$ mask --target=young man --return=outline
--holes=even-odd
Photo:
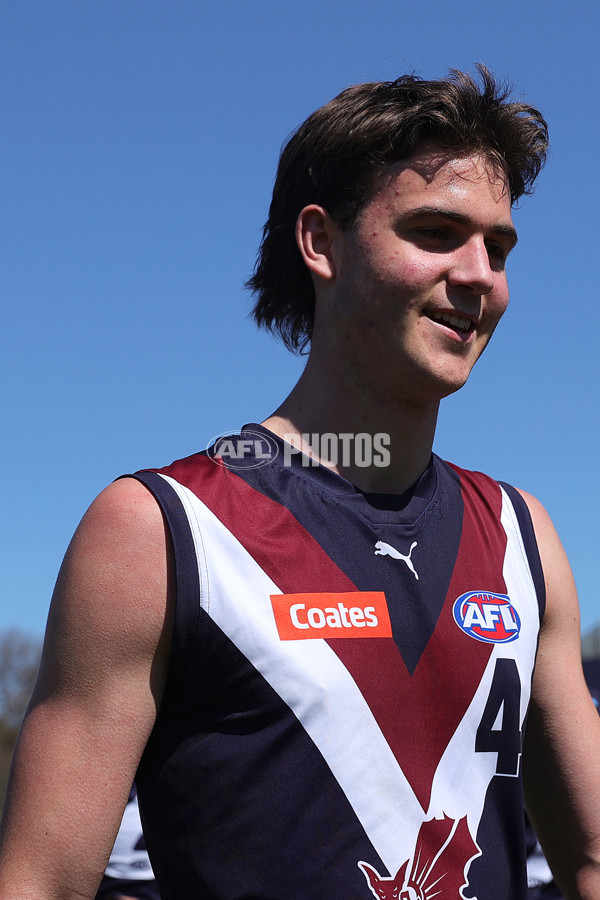
[[[63,900],[94,896],[132,780],[136,778],[149,852],[164,900],[275,898],[322,900],[363,898],[525,900],[522,775],[532,818],[567,898],[600,898],[600,728],[581,673],[577,602],[568,563],[549,519],[534,498],[443,462],[431,453],[439,401],[463,385],[509,303],[504,263],[516,239],[510,205],[530,187],[544,160],[547,127],[535,109],[509,100],[482,69],[482,89],[466,74],[431,83],[411,77],[350,88],[308,119],[288,143],[281,160],[253,286],[257,322],[278,331],[291,347],[311,346],[300,383],[272,416],[196,456],[116,482],[102,493],[83,519],[64,561],[51,610],[41,675],[16,755],[5,823],[0,882],[1,900]]]

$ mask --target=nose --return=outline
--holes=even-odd
[[[487,248],[482,237],[473,236],[457,249],[449,274],[449,283],[455,286],[467,287],[471,292],[481,295],[489,293],[493,289],[495,281],[495,274],[491,267]]]

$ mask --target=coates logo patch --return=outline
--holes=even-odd
[[[391,625],[384,592],[337,592],[335,593],[307,593],[270,595],[277,629],[281,640],[382,637],[392,637]]]
[[[520,617],[507,595],[498,594],[484,591],[471,591],[461,595],[455,602],[453,608],[454,619],[458,626],[468,635],[482,642],[495,643],[506,643],[516,640],[519,636],[521,625]]]

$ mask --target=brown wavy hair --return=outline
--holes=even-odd
[[[478,64],[481,85],[470,74],[451,69],[447,79],[429,81],[407,74],[392,82],[368,83],[352,86],[313,113],[290,137],[281,154],[268,218],[265,224],[254,273],[246,285],[257,297],[251,314],[257,324],[279,335],[289,349],[301,353],[310,342],[314,319],[315,294],[311,277],[296,244],[295,227],[299,212],[310,203],[323,206],[342,229],[350,229],[373,193],[376,174],[386,166],[411,156],[425,140],[461,155],[482,154],[499,166],[506,178],[513,205],[523,194],[531,193],[534,182],[545,161],[548,145],[548,127],[540,112],[528,104],[510,100],[511,88],[497,81],[485,66]]]

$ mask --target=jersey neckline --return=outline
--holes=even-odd
[[[362,490],[342,475],[319,463],[295,448],[290,452],[290,445],[275,433],[258,423],[249,423],[242,426],[240,437],[258,433],[268,441],[275,444],[278,452],[274,454],[271,463],[282,469],[286,469],[293,475],[311,483],[313,488],[344,505],[351,505],[372,520],[401,524],[415,523],[421,514],[436,504],[439,480],[436,455],[432,453],[426,469],[411,487],[402,493],[367,492]]]

